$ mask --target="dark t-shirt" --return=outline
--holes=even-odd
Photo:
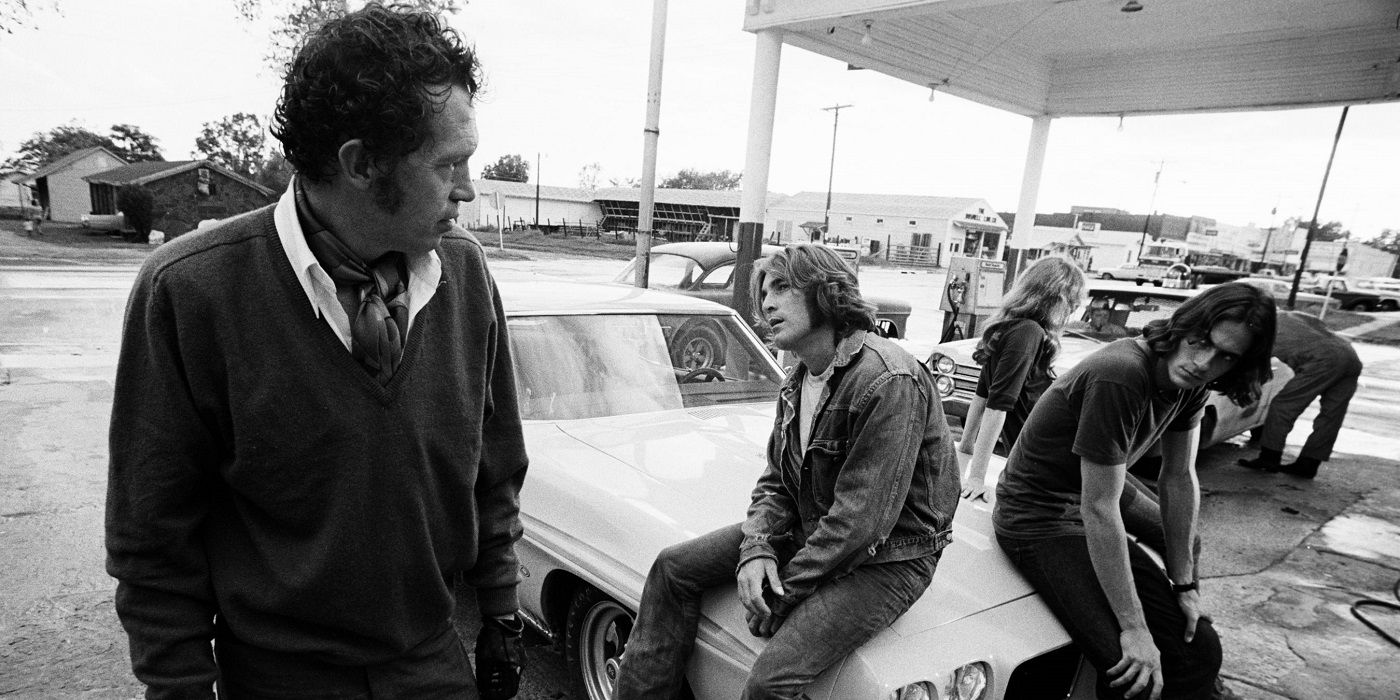
[[[1036,367],[1036,363],[1045,347],[1046,333],[1037,322],[1027,319],[1016,319],[1005,324],[998,338],[989,346],[990,358],[982,365],[975,394],[986,399],[986,408],[1007,412],[1001,436],[1008,448],[1015,443],[1034,405],[1054,380],[1051,374]]]
[[[1166,357],[1156,357],[1140,339],[1121,339],[1100,349],[1060,377],[1035,405],[1021,435],[1013,447],[997,487],[994,523],[997,533],[1008,537],[1031,538],[1084,534],[1081,507],[1081,458],[1104,465],[1132,464],[1167,431],[1187,431],[1198,423],[1209,392],[1204,387],[1187,390],[1175,388],[1165,373]]]

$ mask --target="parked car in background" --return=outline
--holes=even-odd
[[[648,288],[681,293],[732,306],[733,276],[737,254],[733,245],[723,242],[682,242],[658,245],[651,247]],[[876,305],[882,335],[895,338],[905,338],[911,307],[906,301],[866,294],[865,299]],[[635,257],[613,281],[617,283],[633,285],[636,262]],[[766,257],[782,250],[782,246],[764,245],[759,255]],[[837,253],[849,261],[853,257],[858,258],[853,248],[837,248]]]
[[[1377,310],[1382,311],[1393,311],[1400,310],[1400,279],[1381,277],[1364,277],[1355,279],[1355,285],[1357,289],[1376,294],[1380,299]]]
[[[1163,286],[1165,280],[1171,279],[1176,280],[1189,279],[1185,276],[1187,267],[1173,259],[1142,257],[1138,261],[1120,266],[1100,268],[1098,278],[1106,280],[1123,280],[1135,282],[1138,286],[1149,282],[1155,286]]]
[[[524,536],[517,548],[523,577],[519,591],[524,615],[533,627],[564,647],[576,699],[609,699],[648,571],[660,549],[742,519],[763,466],[782,373],[765,347],[732,310],[710,302],[674,294],[565,283],[515,285],[501,281],[524,433],[531,460],[529,486],[520,494]],[[970,700],[1039,697],[1092,699],[1095,678],[1051,612],[995,544],[988,505],[962,505],[955,516],[952,540],[926,593],[904,615],[814,682],[807,695],[825,699],[964,698]],[[733,586],[722,586],[704,598],[697,642],[685,679],[696,700],[731,700],[741,695],[748,670],[766,641],[749,633]],[[707,367],[692,368],[673,362],[684,329],[704,326],[726,341],[726,351]]]
[[[1280,309],[1286,308],[1292,287],[1292,278],[1284,279],[1264,277],[1247,277],[1239,281],[1256,287],[1270,293],[1274,298]],[[1341,307],[1341,301],[1335,298],[1328,300],[1325,296],[1305,291],[1300,288],[1296,295],[1294,307],[1296,310],[1315,314],[1320,312],[1325,306],[1328,311],[1336,310]]]
[[[127,225],[124,213],[119,212],[115,214],[82,214],[80,218],[82,227],[100,231],[114,231],[119,232],[132,229]]]
[[[1320,275],[1309,281],[1305,288],[1311,292],[1336,299],[1344,310],[1361,311],[1375,311],[1381,309],[1383,301],[1378,294],[1361,289],[1346,277]],[[1400,296],[1400,292],[1387,303],[1393,311]]]
[[[1090,286],[1089,301],[1080,320],[1067,326],[1061,340],[1061,349],[1054,366],[1057,373],[1062,374],[1083,359],[1118,337],[1135,337],[1141,335],[1142,327],[1152,320],[1169,318],[1179,305],[1199,292],[1195,290],[1173,289],[1142,289],[1094,281]],[[933,372],[946,414],[960,425],[975,393],[981,366],[971,358],[979,339],[972,338],[936,345],[925,363]],[[1212,392],[1201,425],[1201,447],[1212,445],[1263,424],[1271,401],[1293,375],[1292,369],[1274,357],[1272,364],[1274,376],[1264,387],[1260,400],[1251,406],[1240,407],[1221,394]],[[1088,327],[1089,309],[1096,305],[1108,305],[1111,325],[1123,329],[1114,335],[1097,334]]]

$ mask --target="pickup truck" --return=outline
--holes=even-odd
[[[1319,294],[1326,294],[1330,286],[1332,297],[1340,301],[1343,309],[1371,311],[1394,311],[1400,308],[1400,289],[1391,287],[1376,280],[1364,278],[1353,278],[1324,275],[1314,278],[1310,286],[1311,290]]]

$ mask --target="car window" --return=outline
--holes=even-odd
[[[509,324],[519,404],[524,419],[551,420],[594,418],[738,402],[769,402],[776,396],[782,377],[765,349],[729,315],[700,315],[601,314],[580,316],[546,315],[511,317]]]
[[[698,264],[690,258],[672,254],[653,254],[648,271],[648,287],[654,289],[689,289],[698,273]]]
[[[724,289],[728,288],[731,282],[735,264],[731,263],[724,263],[712,269],[700,282],[699,287],[705,289]]]

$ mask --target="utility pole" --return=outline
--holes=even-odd
[[[645,288],[649,287],[649,267],[655,198],[655,181],[659,134],[659,123],[665,47],[665,35],[669,0],[653,0],[653,18],[650,51],[646,114],[644,126],[644,145],[641,188],[638,206],[637,230],[635,236],[635,255],[636,263],[633,282],[636,287]]]
[[[537,229],[539,225],[540,191],[540,168],[541,154],[537,151],[536,168],[535,209],[534,224]]]
[[[1349,105],[1343,107],[1340,117],[1329,157],[1320,188],[1313,216],[1305,240],[1287,302],[1287,308],[1291,310],[1295,308],[1296,298],[1302,275],[1306,267],[1311,243],[1317,232],[1320,209],[1338,145],[1349,110]]]
[[[834,177],[834,162],[837,139],[837,128],[839,124],[839,113],[841,109],[849,108],[853,106],[849,104],[843,105],[837,104],[831,107],[823,108],[823,110],[833,112],[833,132],[826,203],[824,213],[822,237],[823,243],[829,233],[829,217],[832,195],[832,188]]]
[[[1145,218],[1138,254],[1138,259],[1140,259],[1143,253],[1153,210],[1155,206],[1155,199],[1157,195],[1160,181],[1160,176],[1164,166],[1164,160],[1159,161],[1159,167],[1154,177],[1154,186],[1150,200],[1147,214]]]

